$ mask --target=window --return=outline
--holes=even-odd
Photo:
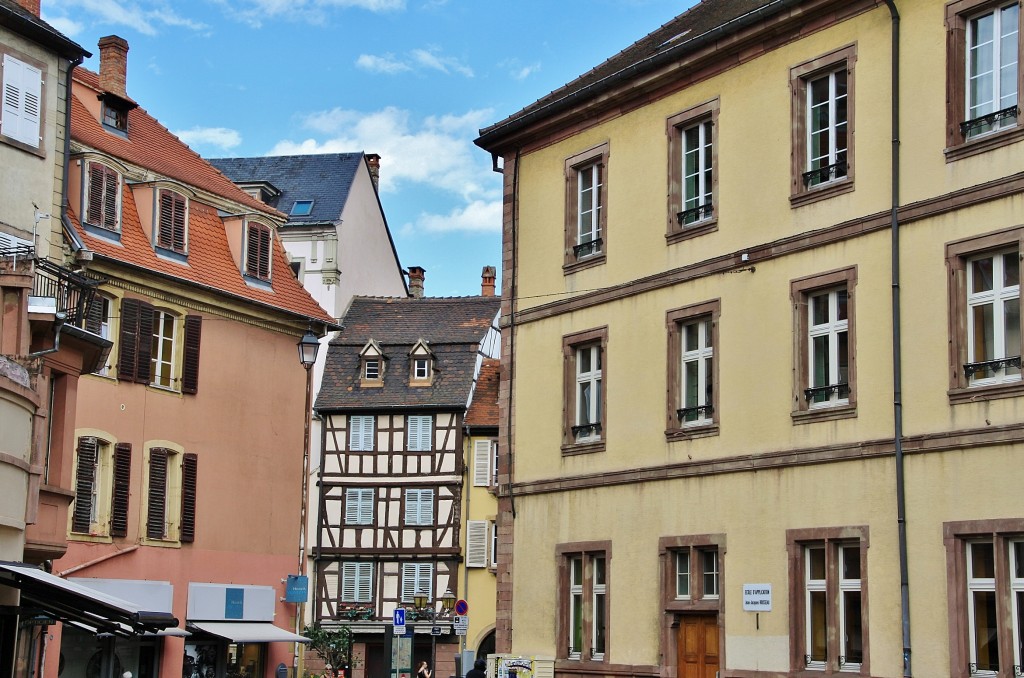
[[[117,537],[126,537],[129,503],[129,491],[131,460],[131,445],[127,443],[112,444],[96,436],[83,436],[78,439],[75,466],[75,496],[70,528],[73,533]]]
[[[486,487],[496,484],[497,445],[496,441],[485,439],[478,439],[474,441],[473,462],[473,486]]]
[[[311,214],[314,200],[296,200],[293,204],[290,213],[291,216],[307,216]]]
[[[845,527],[786,531],[790,562],[791,606],[798,613],[791,618],[791,644],[793,665],[813,670],[849,672],[870,675],[867,659],[867,598],[866,579],[867,527]]]
[[[151,353],[152,368],[151,366],[152,385],[168,388],[172,388],[174,380],[176,330],[177,318],[168,312],[157,310],[153,312],[153,331]]]
[[[563,353],[565,361],[565,417],[562,450],[570,452],[585,452],[603,449],[606,435],[605,416],[605,391],[607,327],[580,333],[563,338]]]
[[[176,361],[177,327],[178,317],[168,312],[156,310],[148,303],[138,299],[122,299],[119,340],[118,379],[174,389],[179,378]],[[180,376],[180,388],[183,393],[196,394],[198,388],[202,317],[198,315],[189,315],[184,317],[184,345],[182,349],[183,363]]]
[[[666,432],[669,440],[716,433],[718,420],[716,383],[718,379],[717,362],[715,358],[720,302],[716,300],[667,312],[666,321],[670,351],[670,363],[667,370],[669,393]]]
[[[946,159],[950,161],[988,150],[1020,139],[1024,131],[1019,124],[1019,95],[1023,75],[1019,66],[1019,36],[1021,32],[1019,3],[988,0],[959,0],[946,5],[947,47],[947,118]]]
[[[491,537],[490,544],[490,562],[492,567],[497,567],[498,545],[498,527],[496,521],[492,520],[489,523]]]
[[[269,281],[271,276],[271,254],[272,238],[271,229],[267,226],[258,222],[248,221],[247,226],[245,269],[245,274],[261,280]]]
[[[349,525],[369,525],[373,523],[374,503],[374,488],[358,488],[348,487],[345,491],[345,523]]]
[[[120,232],[120,216],[121,186],[120,175],[113,169],[99,162],[87,162],[87,176],[85,188],[85,221],[89,225],[116,232]]]
[[[413,361],[413,379],[418,380],[424,380],[429,378],[429,369],[430,361],[426,358],[418,358]]]
[[[564,271],[568,273],[603,262],[605,258],[607,231],[607,169],[609,154],[608,142],[573,156],[565,161],[566,189],[566,212],[565,227],[566,245]]]
[[[490,526],[491,522],[484,520],[468,520],[466,531],[466,566],[473,568],[484,568],[488,566],[488,550]]]
[[[349,451],[373,451],[375,438],[374,431],[374,417],[371,415],[350,415],[348,418],[349,432]]]
[[[853,190],[853,148],[850,142],[853,138],[853,88],[856,47],[851,45],[791,68],[790,79],[793,102],[794,165],[790,200],[794,206]]]
[[[714,230],[717,222],[716,201],[717,166],[716,143],[719,101],[715,99],[672,116],[667,121],[667,131],[669,142],[669,201],[667,238],[670,243]]]
[[[97,294],[88,309],[86,319],[86,330],[105,339],[112,340],[111,326],[114,303],[110,298]],[[111,365],[107,363],[100,367],[95,373],[104,376],[110,376]]]
[[[147,470],[146,538],[157,540],[190,542],[194,540],[197,478],[197,456],[167,448],[154,447],[150,449]]]
[[[610,545],[606,542],[591,542],[581,544],[558,546],[557,551],[560,558],[559,580],[563,598],[559,608],[559,627],[558,656],[572,660],[601,662],[605,660],[608,650],[608,625],[609,597],[608,564],[610,560]]]
[[[405,504],[404,521],[406,525],[423,526],[432,526],[434,522],[434,489],[406,489],[405,494]]]
[[[380,366],[380,360],[375,358],[369,358],[364,361],[364,379],[368,381],[379,381],[381,377]]]
[[[406,419],[406,447],[408,451],[419,451],[428,452],[433,449],[432,441],[433,437],[432,427],[433,419],[432,415],[409,415]]]
[[[41,149],[42,139],[41,132],[43,119],[42,90],[42,69],[38,66],[19,59],[9,54],[4,54],[2,62],[2,83],[3,87],[2,104],[0,111],[0,134],[7,140],[23,144],[31,149]]]
[[[159,203],[157,237],[156,246],[183,255],[187,253],[187,200],[181,194],[165,189],[160,189],[158,193],[159,197]]]
[[[341,602],[350,603],[363,603],[372,602],[372,586],[373,562],[342,562]]]
[[[433,563],[429,562],[418,563],[414,562],[402,563],[402,595],[401,599],[403,603],[414,603],[414,597],[418,592],[426,595],[429,601],[433,601]]]
[[[385,358],[379,344],[371,338],[360,351],[360,386],[365,387],[379,387],[383,386],[383,376],[386,366]]]
[[[1024,229],[1016,228],[949,243],[946,247],[946,258],[949,271],[950,401],[956,403],[983,398],[1012,396],[1024,392],[1024,386],[1021,382],[1021,345],[1020,288],[1019,277],[1021,246]]]
[[[709,535],[695,535],[679,537],[664,537],[659,540],[659,552],[662,558],[663,576],[664,605],[666,612],[695,611],[718,611],[721,582],[721,554],[724,550],[725,540],[724,534]]]
[[[419,339],[410,351],[409,356],[410,374],[409,372],[410,386],[428,386],[432,384],[433,370],[432,371],[434,356],[426,341]]]
[[[108,98],[103,101],[102,108],[102,123],[104,127],[126,135],[128,129],[128,107],[122,104],[114,103]]]
[[[818,417],[849,416],[854,414],[855,399],[854,358],[854,290],[856,283],[856,269],[852,268],[801,279],[791,283],[791,294],[796,315],[798,375],[794,396],[795,408],[794,415],[798,421],[804,417]]]

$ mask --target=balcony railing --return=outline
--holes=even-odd
[[[33,296],[52,298],[56,300],[56,312],[66,314],[65,322],[85,330],[85,323],[96,297],[96,288],[101,282],[97,280],[92,280],[45,259],[36,259]]]

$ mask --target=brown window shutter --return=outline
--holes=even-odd
[[[89,165],[89,197],[86,215],[86,221],[92,224],[103,225],[103,206],[104,166],[94,163]]]
[[[151,355],[153,328],[153,308],[148,303],[135,299],[122,299],[119,341],[118,379],[149,384],[151,369]]]
[[[182,375],[182,393],[197,394],[198,386],[198,379],[202,321],[202,317],[197,315],[187,315],[185,320],[184,345]]]
[[[174,211],[172,224],[173,238],[173,249],[181,253],[185,253],[186,219],[186,200],[180,195],[174,193]]]
[[[259,268],[259,277],[265,279],[269,278],[270,260],[270,247],[271,237],[270,230],[266,228],[260,228],[260,245]]]
[[[117,191],[118,177],[117,173],[108,168],[104,167],[103,198],[103,226],[112,230],[116,230],[117,226]]]
[[[72,519],[72,531],[79,533],[89,533],[91,526],[92,502],[92,494],[95,481],[95,473],[98,451],[98,440],[94,437],[88,436],[79,438],[77,467],[76,472],[76,492],[74,508]]]
[[[117,443],[114,449],[113,487],[111,509],[110,536],[115,537],[127,537],[129,501],[130,491],[131,443]]]
[[[151,380],[151,362],[154,325],[154,314],[153,307],[145,302],[140,302],[140,307],[138,329],[137,354],[137,361],[135,373],[135,382],[149,384]]]
[[[150,452],[147,524],[147,537],[151,539],[163,539],[166,534],[166,503],[167,481],[168,451],[163,448],[152,448]]]
[[[197,488],[197,455],[193,453],[184,453],[182,468],[182,496],[180,542],[194,542],[195,536],[195,519]]]
[[[248,225],[247,240],[246,273],[257,278],[268,279],[270,272],[270,252],[271,236],[270,229],[263,225],[253,222]]]
[[[185,225],[186,203],[185,198],[178,193],[168,190],[160,190],[158,246],[181,253],[185,252]]]
[[[105,319],[103,311],[105,298],[97,294],[94,297],[86,313],[85,328],[88,332],[98,335],[102,332],[102,324]]]

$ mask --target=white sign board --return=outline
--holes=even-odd
[[[466,636],[468,633],[469,617],[464,615],[459,616],[454,616],[453,621],[454,630],[456,636]]]
[[[771,611],[772,607],[772,591],[770,583],[760,583],[756,584],[743,584],[743,611],[766,612]]]

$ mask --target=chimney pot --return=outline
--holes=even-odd
[[[481,295],[491,297],[495,296],[495,287],[496,269],[492,266],[484,266],[482,270],[481,287]]]
[[[422,267],[408,266],[409,290],[410,295],[415,298],[422,298],[424,295],[424,285],[425,271]]]
[[[115,95],[123,99],[127,99],[126,86],[127,58],[129,46],[126,40],[118,36],[111,35],[100,38],[98,45],[100,53],[99,83],[102,90]]]

